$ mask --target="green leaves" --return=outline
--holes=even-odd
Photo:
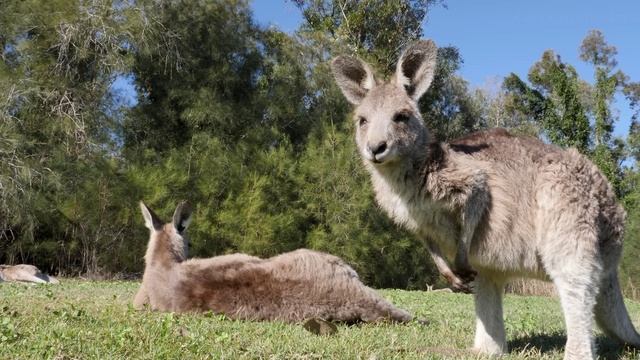
[[[0,310],[0,344],[7,344],[16,341],[20,335],[16,328],[16,325],[14,324],[15,320],[19,315],[17,311],[10,309],[9,306],[3,306]]]
[[[309,0],[297,0],[293,2],[302,10],[305,21],[302,31],[321,33],[329,36],[358,55],[363,57],[386,75],[393,73],[395,64],[401,50],[412,41],[419,39],[422,35],[422,23],[425,18],[429,7],[437,4],[439,0],[365,1]]]
[[[579,95],[579,79],[575,70],[571,65],[563,63],[553,51],[546,51],[539,62],[533,65],[529,73],[529,79],[536,88],[540,94],[546,94],[542,104],[533,102],[534,107],[543,108],[542,117],[538,119],[542,124],[545,133],[553,143],[566,147],[575,147],[585,154],[588,150],[590,142],[590,129],[589,120]]]
[[[604,38],[604,34],[600,30],[594,29],[589,31],[588,35],[583,40],[580,47],[580,58],[584,61],[589,63],[597,67],[603,67],[607,69],[607,71],[612,69],[617,65],[617,61],[615,58],[617,51],[616,47],[608,44]]]

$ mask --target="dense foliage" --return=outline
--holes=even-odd
[[[369,1],[293,0],[305,19],[294,35],[256,25],[246,0],[160,1],[65,1],[7,0],[0,17],[0,262],[30,262],[55,273],[139,273],[147,237],[136,202],[141,199],[167,218],[179,200],[188,198],[197,208],[191,230],[193,256],[208,256],[239,251],[265,257],[304,246],[333,253],[352,264],[368,284],[380,287],[422,288],[439,280],[423,244],[391,223],[374,204],[371,188],[354,148],[350,108],[333,82],[327,63],[336,53],[353,53],[374,64],[381,76],[389,76],[403,46],[422,36],[422,24],[435,0]],[[456,72],[463,61],[457,48],[441,47],[435,83],[419,104],[426,120],[441,140],[491,126],[505,126],[516,132],[540,136],[561,146],[574,146],[593,158],[614,184],[630,215],[624,266],[627,275],[638,274],[631,259],[640,253],[640,198],[637,167],[640,131],[635,118],[627,140],[611,137],[615,117],[612,105],[614,95],[625,95],[639,114],[640,88],[615,67],[616,48],[607,44],[602,34],[594,30],[582,44],[583,59],[596,68],[594,84],[581,80],[573,67],[548,50],[532,68],[527,83],[512,73],[497,93],[471,89]],[[136,93],[119,93],[113,83],[131,80]]]

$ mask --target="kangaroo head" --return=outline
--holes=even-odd
[[[394,76],[387,82],[377,81],[369,65],[358,59],[346,56],[336,57],[331,64],[333,73],[337,83],[347,100],[355,106],[354,117],[356,125],[356,140],[359,151],[363,158],[378,168],[390,166],[422,155],[430,137],[420,114],[417,102],[429,87],[433,79],[436,66],[437,48],[431,40],[417,42],[408,47],[399,58]]]
[[[145,259],[146,265],[154,265],[156,264],[167,265],[183,261],[187,258],[189,245],[186,229],[191,221],[192,209],[188,202],[184,201],[179,204],[174,213],[172,221],[166,224],[148,207],[141,200],[140,207],[145,221],[145,225],[151,232]]]

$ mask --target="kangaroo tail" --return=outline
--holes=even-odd
[[[605,276],[602,282],[595,309],[595,315],[596,321],[600,328],[609,336],[621,342],[635,347],[640,348],[640,336],[633,326],[624,303],[617,275],[617,271],[613,271]]]
[[[16,276],[16,280],[19,281],[29,282],[38,283],[47,283],[47,281],[35,275],[24,273],[26,274],[19,274],[19,276]]]
[[[59,284],[59,280],[52,276],[42,273],[39,273],[34,276],[42,280],[47,283],[55,284]]]

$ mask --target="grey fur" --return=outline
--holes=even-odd
[[[37,283],[48,283],[57,284],[60,282],[55,278],[43,273],[34,265],[22,264],[16,265],[0,265],[0,282],[5,281],[30,282]]]
[[[556,286],[564,312],[568,336],[564,359],[595,358],[592,329],[594,318],[607,334],[630,345],[640,346],[640,337],[634,328],[622,300],[616,272],[622,250],[624,211],[616,201],[610,184],[594,164],[574,149],[564,150],[533,138],[512,136],[502,128],[479,132],[448,143],[436,143],[419,113],[417,101],[430,84],[435,66],[436,46],[430,41],[420,41],[408,48],[400,58],[395,78],[368,89],[361,87],[358,91],[366,95],[355,103],[348,94],[357,83],[345,87],[342,64],[347,63],[342,56],[333,60],[332,69],[345,96],[355,105],[356,141],[365,166],[369,172],[378,203],[395,222],[414,232],[428,244],[438,269],[456,286],[466,287],[470,278],[464,272],[478,271],[475,283],[476,322],[475,349],[482,353],[499,354],[507,351],[502,310],[502,296],[505,282],[514,277],[528,277],[552,280]],[[455,260],[455,270],[448,267],[447,258]],[[414,59],[408,68],[403,62],[408,58]],[[368,72],[370,67],[366,66],[359,71]]]

